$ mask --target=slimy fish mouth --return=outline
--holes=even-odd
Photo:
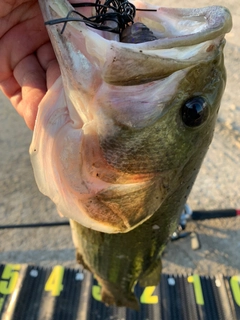
[[[160,47],[179,46],[199,43],[208,40],[214,39],[222,36],[231,29],[231,17],[227,9],[223,7],[215,6],[199,9],[181,9],[163,8],[147,4],[140,1],[135,1],[136,6],[126,0],[107,0],[103,3],[99,0],[95,2],[69,2],[68,12],[66,17],[54,19],[45,22],[46,25],[63,24],[61,33],[63,33],[68,22],[76,22],[85,23],[87,26],[102,32],[102,36],[108,38],[105,32],[115,33],[120,37],[112,36],[113,40],[129,43],[140,43],[162,39]],[[152,37],[143,38],[147,33],[151,33]]]
[[[224,42],[224,36],[231,28],[231,16],[227,8],[215,6],[197,9],[184,9],[164,8],[152,5],[139,1],[132,2],[115,0],[102,3],[98,1],[94,2],[71,2],[65,1],[49,1],[49,7],[44,7],[46,25],[50,31],[50,37],[54,37],[53,42],[61,35],[65,43],[65,50],[71,46],[71,50],[80,51],[90,63],[98,64],[105,82],[115,85],[136,85],[160,79],[169,75],[178,70],[186,68],[194,64],[201,59],[211,58],[218,49]],[[57,27],[58,36],[55,32],[53,26]],[[129,68],[129,61],[133,62]],[[210,53],[203,57],[204,53]]]

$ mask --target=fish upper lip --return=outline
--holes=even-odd
[[[198,44],[202,42],[215,39],[220,36],[224,37],[225,33],[229,32],[232,27],[232,20],[230,12],[227,8],[220,6],[212,6],[194,9],[166,8],[148,4],[138,0],[134,1],[129,1],[138,9],[145,9],[156,10],[154,11],[137,11],[133,22],[142,22],[155,33],[157,40],[135,44],[127,43],[128,46],[146,46],[146,48],[161,49],[165,49],[174,47],[187,46]],[[60,1],[54,0],[44,0],[50,4],[53,9],[52,14],[64,19],[70,11],[76,11],[72,5],[75,1],[70,1],[64,0]],[[96,32],[96,30],[89,27],[83,23],[75,22],[71,24],[76,29],[87,29],[91,32]],[[109,32],[105,31],[102,35],[106,39],[106,33],[109,35]],[[154,22],[154,26],[149,25],[149,21]],[[110,36],[109,40],[114,39],[116,42],[116,38]],[[57,9],[55,13],[53,12]]]
[[[166,31],[169,32],[169,36],[162,38],[158,48],[166,48],[195,45],[203,42],[219,38],[220,42],[226,33],[230,31],[232,27],[232,20],[230,12],[227,8],[219,6],[213,6],[196,9],[185,9],[163,8],[157,8],[160,12],[159,16],[161,20],[161,25],[165,27]]]
[[[155,12],[137,11],[134,22],[142,22],[154,32],[157,38],[158,39],[149,42],[145,42],[138,44],[132,44],[130,43],[124,44],[130,46],[143,47],[155,49],[165,49],[175,47],[188,46],[198,44],[202,42],[219,38],[223,38],[225,34],[231,30],[232,26],[232,20],[230,12],[227,8],[220,6],[215,6],[193,9],[167,8],[147,4],[141,1],[130,1],[137,8],[143,9],[143,8],[155,10]],[[153,28],[148,24],[151,19],[155,23]],[[90,29],[94,32],[95,30],[88,27],[83,23],[81,27]],[[64,2],[69,4],[69,8],[75,9],[71,6],[71,2],[64,0]],[[148,22],[144,22],[147,18]],[[75,23],[73,27],[77,27]]]
[[[156,11],[137,11],[134,22],[141,22],[158,35],[156,40],[138,43],[138,44],[116,41],[115,34],[91,28],[83,22],[75,21],[67,22],[66,30],[61,34],[63,25],[48,26],[49,34],[59,61],[62,74],[68,79],[70,75],[82,85],[87,91],[97,81],[119,86],[136,85],[165,78],[174,72],[191,67],[200,61],[209,61],[215,58],[222,51],[224,34],[229,32],[232,26],[231,14],[225,7],[217,6],[206,7],[198,9],[185,9],[163,8],[137,1],[130,1],[139,9],[152,9]],[[74,9],[70,2],[66,0],[44,0],[39,2],[42,10],[45,21],[64,18]],[[88,72],[81,73],[77,72],[80,63]],[[85,16],[92,16],[91,8]],[[153,26],[148,23],[154,21]]]

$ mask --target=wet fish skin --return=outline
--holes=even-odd
[[[175,179],[176,188],[164,201],[161,206],[152,217],[136,228],[128,233],[108,234],[95,231],[84,227],[71,219],[71,223],[73,239],[76,249],[77,260],[93,273],[102,287],[102,301],[108,304],[115,304],[119,306],[126,306],[138,310],[138,302],[135,297],[133,291],[136,282],[143,286],[156,286],[159,282],[161,270],[161,256],[171,233],[175,231],[181,212],[194,182],[212,138],[221,97],[225,86],[225,75],[222,52],[212,61],[206,64],[200,64],[191,70],[181,84],[184,90],[179,90],[178,94],[172,102],[175,106],[174,110],[168,114],[167,124],[162,130],[172,129],[172,119],[178,115],[176,101],[185,101],[188,94],[195,88],[194,92],[201,92],[204,88],[204,95],[208,101],[212,101],[215,105],[208,119],[208,123],[199,130],[184,128],[179,118],[178,124],[187,135],[184,140],[180,135],[181,144],[176,142],[175,146],[178,154],[184,153],[179,158],[179,164],[183,159],[184,155],[188,154],[187,148],[195,149],[177,177],[172,176],[168,179]],[[165,166],[167,162],[171,160],[172,154],[157,164],[162,172],[161,166]],[[166,143],[161,139],[164,149]],[[199,74],[203,75],[200,82]],[[167,182],[165,188],[169,188]]]
[[[219,33],[209,38],[203,33],[198,36],[185,36],[185,41],[179,49],[179,39],[174,38],[152,41],[132,47],[127,44],[119,45],[115,41],[105,43],[100,37],[96,43],[101,43],[97,49],[103,48],[102,57],[95,52],[92,46],[95,36],[83,27],[75,36],[73,26],[69,25],[63,35],[60,35],[58,26],[49,27],[49,33],[61,67],[62,77],[50,90],[48,96],[40,108],[30,152],[37,182],[43,192],[58,201],[58,195],[67,184],[71,166],[78,163],[68,156],[66,151],[79,148],[77,131],[93,117],[98,116],[98,135],[89,127],[84,141],[80,145],[83,150],[88,150],[85,146],[93,146],[93,152],[86,152],[85,163],[93,164],[89,175],[97,174],[94,181],[98,187],[99,180],[112,184],[111,188],[98,190],[89,200],[82,198],[82,203],[89,215],[94,215],[95,224],[86,225],[70,212],[65,214],[70,217],[73,239],[77,252],[77,260],[93,273],[102,286],[102,300],[108,304],[138,308],[138,303],[133,293],[134,286],[137,281],[144,286],[158,284],[161,267],[160,258],[169,236],[175,229],[182,210],[212,138],[217,115],[226,80],[223,61],[224,33],[229,31],[230,23],[226,23],[217,28]],[[200,126],[192,128],[183,123],[181,110],[186,101],[197,96],[203,97],[208,104],[206,121]],[[49,6],[56,2],[49,0],[41,1],[42,9],[48,19],[57,15]],[[110,208],[114,213],[116,208],[125,215],[122,220],[101,210],[101,208]],[[78,37],[86,47],[74,47],[70,42]],[[158,14],[174,16],[174,10],[160,9]],[[149,107],[147,116],[143,116],[139,111],[144,103]],[[117,185],[126,183],[129,188],[126,194]],[[53,172],[60,170],[58,181],[49,170],[53,167]],[[82,170],[87,187],[89,170]],[[66,138],[65,149],[58,149],[58,144]],[[169,58],[168,54],[174,56],[175,49],[182,58]],[[57,180],[47,185],[48,175]],[[76,184],[78,179],[72,174],[71,180]],[[52,185],[59,187],[58,191],[51,190]],[[144,188],[136,187],[142,180]],[[64,7],[67,1],[58,1]],[[195,44],[198,37],[203,43]],[[162,57],[158,50],[171,50],[164,51]],[[229,14],[219,9],[223,16]],[[177,46],[171,51],[172,42]],[[103,113],[99,112],[98,105],[102,107]],[[128,98],[136,96],[136,102]],[[42,157],[42,145],[44,145],[44,157]],[[128,68],[129,60],[134,65]],[[198,13],[208,11],[202,8]],[[188,11],[189,17],[195,11]],[[61,171],[66,172],[66,180]],[[80,33],[88,34],[85,38]],[[93,102],[88,109],[89,101]],[[98,104],[94,104],[96,96]]]

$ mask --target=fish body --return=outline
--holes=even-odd
[[[77,259],[95,275],[102,287],[102,300],[109,304],[123,305],[136,308],[137,302],[132,291],[137,280],[143,286],[158,284],[161,267],[160,258],[169,236],[173,232],[212,138],[218,111],[226,80],[223,58],[224,36],[231,28],[231,16],[227,9],[220,7],[213,7],[197,9],[173,9],[157,7],[140,2],[133,2],[137,8],[155,10],[137,12],[134,24],[126,27],[120,35],[92,28],[83,22],[75,21],[66,22],[64,29],[61,23],[52,23],[47,27],[61,70],[61,76],[49,90],[39,107],[30,153],[35,176],[39,189],[53,200],[61,214],[70,218],[74,244],[77,250]],[[68,1],[40,0],[40,4],[45,22],[66,17],[73,8]],[[82,14],[92,17],[94,8],[79,8]]]

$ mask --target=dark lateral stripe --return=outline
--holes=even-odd
[[[19,320],[118,320],[144,320],[148,319],[156,320],[240,320],[240,275],[235,275],[231,277],[225,277],[221,274],[214,277],[194,275],[176,275],[162,274],[160,284],[156,287],[150,287],[142,288],[137,285],[135,291],[140,303],[140,308],[139,312],[127,308],[107,307],[101,302],[100,287],[96,281],[89,272],[78,269],[69,269],[59,265],[52,268],[45,268],[34,266],[11,264],[0,265],[0,320]]]

